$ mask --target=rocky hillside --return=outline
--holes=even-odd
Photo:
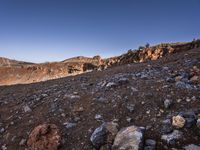
[[[39,64],[32,64],[23,62],[23,63],[16,61],[13,62],[9,61],[4,61],[9,59],[5,59],[0,67],[0,85],[20,84],[25,83],[30,83],[44,81],[68,76],[75,75],[97,69],[101,62],[99,61],[99,57],[88,58],[80,57],[76,57],[78,58],[73,58],[60,62],[45,63]]]
[[[200,49],[197,41],[194,45],[192,43],[176,44],[171,44],[170,48],[165,51],[163,44],[160,49],[156,48],[151,48],[153,53],[147,52],[151,49],[149,48],[134,52],[130,51],[127,54],[120,56],[118,60],[111,59],[116,66],[100,71],[95,70],[87,73],[43,82],[23,85],[1,86],[0,89],[0,145],[2,150],[12,150],[16,149],[21,150],[27,149],[34,150],[117,150],[200,150]],[[141,54],[135,59],[135,53]],[[133,58],[136,62],[132,64]]]
[[[192,49],[200,47],[200,39],[196,40],[191,41],[193,42],[187,42],[169,43],[165,43],[150,47],[143,47],[142,49],[134,50],[130,50],[126,53],[120,56],[116,57],[109,58],[105,60],[104,61],[105,66],[121,65],[126,64],[138,62],[143,62],[151,60],[156,60],[170,54],[174,53],[178,53],[182,51],[186,51]]]
[[[29,65],[34,63],[32,63],[26,62],[13,60],[11,59],[6,58],[2,57],[0,57],[0,67],[11,67],[23,65]]]
[[[48,63],[38,64],[34,64],[7,59],[5,58],[0,59],[0,85],[21,84],[26,83],[30,83],[43,81],[79,74],[94,70],[102,70],[110,67],[132,63],[149,61],[152,60],[156,60],[173,53],[178,53],[182,51],[185,51],[200,47],[200,40],[193,40],[192,42],[178,43],[170,43],[160,44],[155,46],[143,48],[138,50],[130,50],[126,53],[120,56],[112,57],[107,59],[103,59],[99,56],[94,56],[93,58],[85,57],[81,56],[72,58],[59,62]]]

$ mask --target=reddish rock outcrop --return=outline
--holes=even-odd
[[[34,129],[29,136],[28,142],[27,143],[30,150],[57,150],[60,143],[61,138],[59,134],[59,131],[57,126],[53,124],[43,124],[34,128]]]
[[[137,50],[130,50],[126,53],[117,57],[115,57],[109,58],[104,60],[104,65],[109,67],[110,66],[116,65],[120,65],[132,63],[139,62],[143,62],[151,60],[156,60],[168,54],[182,52],[180,51],[185,51],[200,47],[200,39],[196,40],[194,40],[191,42],[165,43],[160,44],[155,46],[145,48]]]

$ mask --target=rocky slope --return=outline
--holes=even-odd
[[[120,65],[132,63],[139,62],[143,62],[152,60],[156,60],[165,56],[173,53],[177,53],[182,51],[186,51],[192,49],[200,47],[200,39],[196,40],[191,41],[193,42],[187,42],[169,43],[163,43],[155,46],[143,48],[138,50],[130,50],[126,53],[120,56],[109,58],[103,61],[106,66]]]
[[[68,76],[73,75],[75,75],[93,70],[97,68],[97,66],[99,66],[101,62],[99,62],[99,57],[88,58],[84,57],[75,57],[77,58],[73,58],[60,62],[54,62],[38,64],[33,64],[22,62],[24,63],[17,61],[7,61],[10,59],[4,59],[1,64],[1,60],[0,62],[1,66],[0,67],[0,77],[1,75],[0,81],[0,85],[8,85],[15,84],[30,83],[44,81]]]
[[[144,62],[152,60],[156,60],[170,54],[174,53],[178,53],[182,51],[185,51],[200,47],[200,40],[193,40],[192,42],[178,43],[167,43],[158,45],[137,50],[130,50],[126,53],[120,56],[113,57],[104,59],[99,56],[94,56],[93,58],[85,57],[81,56],[72,58],[59,62],[48,63],[38,64],[34,64],[23,62],[11,60],[4,58],[0,59],[0,85],[20,84],[25,83],[30,83],[44,81],[68,76],[75,75],[94,70],[102,70],[110,67],[132,63],[140,62]]]
[[[23,65],[27,65],[34,64],[29,62],[18,61],[6,58],[2,57],[0,57],[0,67],[11,67]]]
[[[99,150],[115,150],[123,149],[128,150],[137,149],[154,150],[152,149],[164,150],[175,149],[195,150],[200,148],[200,70],[200,49],[196,44],[188,43],[180,44],[181,49],[174,46],[171,55],[164,55],[164,48],[156,50],[150,55],[146,49],[135,52],[130,51],[124,55],[118,57],[122,58],[116,61],[112,60],[116,67],[109,67],[102,71],[95,70],[91,72],[74,76],[37,83],[23,85],[1,86],[0,91],[0,145],[3,150],[12,150],[16,149],[23,150],[28,148],[41,150],[45,149],[54,150],[91,150],[95,149]],[[144,60],[155,59],[154,54],[159,55],[158,60],[139,62]],[[135,63],[131,63],[135,57],[132,53],[139,53]]]

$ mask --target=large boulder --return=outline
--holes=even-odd
[[[107,123],[103,123],[100,127],[96,128],[94,132],[92,134],[90,138],[90,140],[95,148],[98,149],[100,149],[103,145],[108,144],[106,145],[111,145],[113,142],[116,135],[118,131],[118,124],[113,122],[105,122]]]
[[[113,146],[112,145],[113,150],[139,150],[143,149],[144,133],[145,129],[143,127],[129,126],[130,127],[123,128],[118,132],[115,138]]]
[[[60,143],[61,138],[59,132],[59,130],[57,126],[53,124],[43,124],[34,128],[30,135],[27,143],[30,150],[57,150]]]

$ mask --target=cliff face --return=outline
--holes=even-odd
[[[181,43],[169,43],[161,44],[140,50],[130,50],[126,53],[122,55],[117,57],[109,58],[104,61],[104,65],[108,67],[110,66],[117,65],[127,64],[137,62],[143,62],[151,60],[156,60],[163,57],[164,56],[169,54],[176,53],[183,51],[185,51],[200,47],[200,40],[194,40],[196,41]]]
[[[86,72],[94,70],[102,70],[111,67],[119,65],[134,63],[145,62],[151,60],[156,60],[165,56],[173,53],[177,53],[183,51],[187,51],[196,48],[200,47],[200,40],[195,40],[195,41],[183,43],[173,43],[161,44],[139,50],[130,50],[126,53],[122,55],[105,59],[103,59],[99,56],[95,56],[91,58],[89,57],[85,57],[81,56],[72,58],[59,62],[50,63],[36,64],[19,61],[7,59],[8,58],[0,58],[0,85],[18,84],[23,83],[27,83],[38,82],[53,79],[74,75],[80,74]]]

